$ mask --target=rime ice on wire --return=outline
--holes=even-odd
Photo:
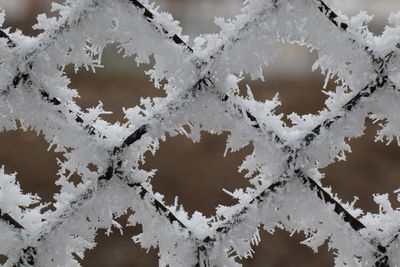
[[[57,184],[62,187],[55,197],[54,210],[42,213],[38,198],[22,194],[12,175],[0,173],[0,195],[2,239],[0,252],[8,257],[7,266],[23,265],[48,266],[80,266],[73,254],[83,258],[85,250],[94,248],[97,229],[123,229],[114,219],[132,209],[134,213],[128,220],[131,225],[141,224],[143,232],[132,239],[146,249],[152,247],[159,248],[160,266],[238,266],[237,257],[252,257],[252,246],[259,243],[259,225],[272,233],[277,226],[290,232],[303,231],[308,237],[303,243],[315,251],[327,240],[330,248],[336,250],[335,262],[337,266],[385,264],[396,266],[400,256],[396,249],[399,235],[398,211],[392,209],[385,195],[374,196],[380,208],[380,214],[365,214],[351,203],[342,203],[330,190],[319,185],[322,174],[317,170],[345,157],[344,151],[349,151],[348,139],[363,135],[365,118],[370,117],[381,124],[376,140],[389,141],[399,138],[398,91],[397,43],[399,39],[398,15],[392,15],[391,24],[380,37],[373,36],[365,26],[371,17],[363,13],[349,19],[336,8],[336,1],[312,0],[245,1],[241,14],[232,20],[215,20],[222,30],[217,34],[199,36],[191,43],[171,16],[147,1],[125,0],[66,0],[63,5],[53,3],[53,11],[58,11],[61,16],[49,18],[39,14],[36,29],[44,30],[38,37],[28,37],[2,28],[0,43],[1,71],[0,124],[1,130],[32,129],[44,135],[51,149],[64,154],[65,160],[60,162]],[[238,150],[250,143],[254,148],[239,167],[252,184],[251,188],[237,190],[231,194],[239,203],[230,207],[219,207],[215,218],[208,218],[198,212],[190,216],[177,203],[167,207],[161,195],[153,192],[150,181],[154,173],[139,169],[146,151],[157,152],[158,143],[175,134],[183,134],[197,143],[204,131],[215,133],[229,132],[226,153]],[[313,67],[320,70],[328,80],[337,76],[338,86],[336,92],[328,92],[326,107],[317,114],[303,116],[289,115],[294,126],[288,127],[274,109],[280,104],[278,97],[262,102],[254,100],[250,88],[246,99],[238,94],[238,83],[246,73],[253,79],[269,79],[262,76],[262,66],[278,60],[275,56],[281,42],[290,42],[318,51],[318,58]],[[166,98],[142,99],[141,106],[124,109],[128,124],[111,124],[101,119],[100,115],[106,113],[101,104],[86,111],[74,104],[79,92],[68,87],[69,81],[62,69],[72,63],[76,70],[83,67],[94,71],[100,66],[103,48],[115,42],[124,56],[133,56],[138,64],[156,62],[147,72],[154,85],[166,91]],[[75,185],[69,180],[73,172],[82,176],[82,183]],[[97,166],[97,171],[90,170],[89,165]]]

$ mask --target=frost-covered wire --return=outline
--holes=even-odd
[[[382,105],[382,103],[397,100],[396,38],[399,34],[397,28],[388,28],[381,39],[374,38],[362,24],[369,18],[363,14],[351,21],[328,5],[335,6],[335,1],[263,1],[247,0],[241,15],[230,21],[217,20],[221,30],[219,34],[198,36],[192,49],[188,44],[188,38],[181,35],[181,29],[169,14],[160,12],[151,4],[134,0],[108,1],[83,1],[67,0],[64,5],[53,5],[62,14],[58,19],[39,16],[38,28],[45,32],[34,39],[19,34],[1,31],[2,76],[0,80],[3,92],[0,112],[5,119],[1,125],[3,129],[15,129],[19,120],[23,129],[30,127],[44,134],[47,141],[66,156],[66,161],[60,163],[59,181],[62,190],[55,197],[55,211],[41,214],[36,206],[35,227],[16,227],[23,235],[14,239],[13,253],[7,252],[8,264],[46,266],[77,266],[73,254],[83,257],[84,250],[94,246],[94,238],[98,228],[120,227],[113,219],[130,209],[135,212],[128,220],[131,225],[141,223],[144,232],[133,239],[144,248],[159,247],[160,266],[191,266],[236,265],[235,256],[247,257],[252,255],[251,245],[258,244],[258,225],[272,232],[276,225],[290,231],[303,231],[310,237],[303,242],[315,250],[327,240],[337,250],[336,265],[363,265],[388,266],[396,262],[397,253],[390,246],[396,241],[398,225],[392,221],[398,214],[390,209],[385,197],[375,197],[381,208],[381,214],[364,216],[350,204],[341,203],[329,190],[320,186],[318,169],[331,163],[348,149],[345,139],[362,134],[365,116],[386,122],[377,138],[391,140],[398,137],[395,105]],[[159,142],[165,139],[167,134],[185,134],[194,141],[199,141],[202,130],[217,133],[228,130],[227,152],[237,150],[252,142],[254,149],[240,167],[246,171],[253,187],[231,194],[239,200],[237,205],[218,208],[216,218],[207,218],[198,213],[190,217],[176,204],[167,207],[160,195],[152,192],[150,179],[153,174],[139,169],[146,151],[155,152]],[[298,43],[320,51],[316,64],[329,78],[335,74],[342,83],[327,101],[327,108],[315,116],[291,116],[294,127],[287,127],[273,110],[280,103],[277,98],[261,103],[254,100],[250,90],[247,99],[237,95],[237,84],[244,72],[255,78],[262,77],[261,66],[272,62],[281,41]],[[154,56],[155,65],[147,72],[158,88],[162,79],[167,97],[142,100],[142,106],[124,110],[129,123],[111,125],[99,118],[103,111],[101,105],[85,113],[73,102],[78,92],[68,89],[68,81],[61,70],[67,63],[94,69],[101,64],[101,54],[104,47],[111,42],[119,43],[124,55],[135,55],[137,63],[150,62],[150,56]],[[19,213],[5,212],[3,221],[12,226],[19,225]],[[82,176],[82,183],[76,186],[68,181],[73,172]],[[382,217],[389,218],[387,226],[381,228],[377,223]],[[89,164],[97,166],[97,172],[88,168]],[[342,45],[339,52],[335,46],[338,41]],[[321,38],[327,31],[330,38]]]

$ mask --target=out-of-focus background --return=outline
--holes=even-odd
[[[200,143],[195,144],[181,136],[170,138],[162,145],[156,156],[149,156],[144,168],[159,170],[153,181],[155,190],[165,194],[168,202],[172,201],[176,195],[189,212],[198,210],[210,216],[218,204],[228,205],[234,203],[221,189],[225,188],[231,190],[248,185],[243,175],[237,172],[238,166],[245,156],[251,151],[249,147],[223,158],[226,135],[219,136],[204,134]],[[394,144],[387,146],[381,143],[374,143],[374,133],[378,127],[367,122],[366,136],[351,141],[353,153],[349,154],[347,162],[340,162],[333,164],[324,170],[326,177],[322,183],[332,186],[334,191],[345,201],[352,201],[354,196],[359,196],[358,206],[366,211],[377,212],[377,207],[372,200],[372,194],[389,192],[393,201],[395,198],[392,192],[399,187],[399,169],[400,149]],[[155,89],[143,72],[146,67],[139,67],[129,58],[121,58],[112,47],[105,51],[104,60],[104,67],[95,74],[83,71],[76,73],[69,73],[72,88],[78,89],[81,97],[77,102],[84,108],[91,107],[102,101],[106,109],[115,113],[104,118],[111,122],[124,121],[122,107],[131,107],[138,104],[140,97],[163,95],[161,90]],[[324,78],[318,71],[310,72],[315,55],[303,48],[291,45],[284,45],[279,55],[277,63],[264,69],[266,82],[243,80],[242,86],[248,84],[252,87],[255,97],[260,100],[271,99],[278,91],[283,105],[277,110],[286,114],[294,112],[301,114],[314,113],[323,107],[325,95],[321,93]],[[48,146],[41,136],[31,132],[14,131],[0,133],[0,165],[5,165],[7,172],[18,172],[18,178],[24,191],[36,193],[45,201],[52,201],[52,196],[59,188],[54,185],[57,169],[56,158],[62,156],[51,151],[46,151]],[[310,249],[299,243],[304,237],[300,234],[294,234],[291,238],[287,232],[279,230],[273,235],[263,232],[261,244],[254,248],[255,258],[241,260],[244,266],[251,267],[304,266],[333,266],[332,251],[327,251],[327,244],[323,246],[318,254],[314,254]],[[147,253],[129,238],[141,228],[126,228],[124,237],[117,231],[107,237],[101,230],[97,238],[98,244],[96,248],[86,252],[83,266],[112,267],[157,266],[157,250],[151,250]],[[231,17],[239,13],[242,4],[241,0],[156,0],[163,10],[170,12],[182,25],[185,33],[192,38],[201,33],[210,33],[218,30],[213,24],[213,17]],[[21,29],[26,35],[38,35],[31,28],[38,13],[49,12],[51,0],[0,0],[0,7],[6,10],[6,26]],[[400,11],[400,0],[340,0],[344,12],[352,16],[362,9],[375,16],[370,26],[371,30],[377,34],[381,32],[391,12]],[[326,90],[332,89],[334,85],[331,81]]]

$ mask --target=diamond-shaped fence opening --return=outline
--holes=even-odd
[[[247,74],[244,79],[239,82],[240,96],[248,97],[247,87],[251,87],[251,93],[257,101],[263,102],[271,99],[278,94],[281,104],[275,108],[276,113],[284,115],[281,119],[289,126],[292,126],[292,122],[288,118],[292,113],[296,113],[300,115],[313,114],[324,108],[324,102],[328,97],[324,92],[336,89],[335,78],[331,78],[328,82],[320,70],[312,67],[318,56],[317,50],[310,51],[310,48],[296,44],[285,43],[278,51],[272,64],[263,68],[263,75],[267,81],[249,79]]]
[[[378,214],[364,213],[351,203],[343,203],[329,189],[321,186],[319,170],[342,158],[349,147],[346,141],[363,134],[365,118],[369,117],[381,126],[376,135],[378,140],[395,142],[400,128],[397,55],[399,47],[399,15],[391,15],[390,24],[381,36],[372,35],[365,26],[369,18],[363,13],[349,20],[336,6],[335,1],[301,0],[246,1],[241,14],[233,20],[218,21],[221,33],[197,37],[192,48],[174,20],[148,3],[135,0],[67,0],[64,4],[52,6],[61,13],[58,18],[38,17],[36,28],[44,30],[39,36],[32,38],[4,29],[0,32],[1,74],[1,128],[9,131],[18,127],[42,133],[54,151],[63,153],[65,160],[61,161],[57,184],[62,187],[55,197],[54,209],[49,210],[35,197],[21,191],[14,175],[0,171],[1,246],[0,254],[7,256],[6,266],[78,266],[77,256],[83,258],[85,250],[95,247],[96,233],[101,229],[123,229],[115,219],[129,212],[128,225],[141,225],[143,231],[132,239],[143,248],[158,248],[160,266],[237,266],[236,258],[252,257],[252,247],[260,242],[259,227],[269,231],[280,228],[290,232],[303,231],[308,238],[302,242],[315,251],[326,242],[335,252],[335,266],[398,266],[399,212],[391,207],[386,195],[375,195],[374,199],[380,207]],[[229,133],[226,154],[240,149],[251,143],[253,148],[240,167],[249,179],[251,187],[233,192],[238,204],[228,207],[219,206],[214,217],[206,217],[199,213],[189,216],[179,204],[166,205],[159,193],[153,192],[150,181],[153,174],[140,168],[146,152],[156,153],[159,145],[168,136],[181,134],[197,142],[204,131],[216,134]],[[237,83],[245,72],[255,79],[263,77],[261,67],[264,63],[273,64],[274,56],[281,42],[292,42],[318,50],[318,59],[315,65],[323,71],[328,79],[335,76],[339,79],[336,91],[329,94],[325,109],[314,115],[303,116],[291,115],[292,126],[287,126],[274,110],[279,103],[277,98],[262,102],[238,94]],[[68,88],[69,80],[64,76],[63,67],[69,64],[94,69],[101,65],[101,52],[109,43],[118,43],[123,54],[135,55],[137,63],[148,63],[154,58],[154,66],[148,73],[157,88],[162,85],[167,97],[143,99],[142,106],[124,110],[128,122],[124,124],[110,124],[99,117],[105,112],[101,106],[84,111],[74,102],[77,92]],[[70,181],[72,172],[82,177],[79,184]]]
[[[400,148],[394,141],[389,145],[384,145],[374,141],[376,133],[380,126],[372,123],[371,119],[366,119],[366,128],[363,136],[349,140],[352,152],[346,156],[346,161],[336,162],[321,170],[325,174],[326,178],[321,181],[324,186],[332,186],[332,190],[343,201],[353,201],[355,197],[359,198],[356,203],[356,206],[362,209],[366,212],[370,212],[374,213],[379,212],[379,207],[374,200],[374,194],[383,194],[387,193],[393,208],[398,208],[399,203],[396,199],[398,195],[392,191],[397,188],[397,180],[400,170],[397,168],[398,164]]]
[[[141,231],[141,225],[125,227],[123,233],[118,230],[110,232],[105,229],[98,230],[95,240],[97,244],[95,248],[86,251],[83,259],[76,257],[82,266],[100,266],[104,267],[109,266],[157,266],[158,260],[156,249],[145,250],[136,245],[132,245],[132,241],[131,237],[140,233]],[[129,213],[117,219],[119,223],[124,224],[131,213]]]
[[[250,145],[234,153],[230,153],[224,157],[226,134],[216,135],[206,133],[201,136],[201,142],[195,144],[189,139],[180,135],[168,138],[165,142],[161,143],[160,147],[155,156],[147,156],[143,169],[149,170],[158,169],[152,180],[153,190],[164,195],[164,201],[168,204],[173,204],[178,195],[180,204],[184,205],[185,209],[189,214],[198,211],[207,216],[214,216],[217,205],[222,205],[226,206],[235,204],[238,201],[223,191],[233,191],[238,188],[245,188],[250,185],[248,181],[243,178],[243,173],[237,173],[238,166],[251,151]]]
[[[58,169],[57,162],[57,158],[62,158],[62,153],[53,153],[53,151],[47,151],[48,145],[44,138],[33,131],[28,131],[18,130],[16,131],[7,131],[0,133],[0,146],[2,149],[0,152],[0,162],[4,165],[5,173],[11,173],[16,172],[18,177],[30,177],[30,179],[18,179],[20,186],[23,191],[37,194],[43,202],[51,202],[53,198],[54,193],[58,191],[59,187],[55,183],[57,176],[56,176]]]
[[[127,121],[124,115],[123,108],[140,104],[140,98],[165,97],[165,92],[159,88],[155,88],[152,83],[143,73],[146,69],[142,66],[137,66],[132,57],[123,57],[117,54],[118,48],[114,47],[108,47],[103,51],[102,60],[102,68],[98,68],[94,74],[91,69],[80,68],[76,74],[72,64],[68,66],[66,72],[71,82],[69,87],[78,90],[80,97],[75,101],[84,111],[98,105],[101,103],[104,110],[113,111],[101,115],[101,118],[108,122],[113,123],[117,122],[126,123]]]

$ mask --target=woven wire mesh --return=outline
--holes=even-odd
[[[60,7],[61,19],[43,22],[45,33],[31,41],[21,35],[1,31],[3,54],[8,55],[3,61],[2,104],[3,128],[7,130],[18,126],[43,132],[47,141],[67,157],[60,170],[62,190],[56,199],[55,211],[40,212],[42,207],[31,197],[19,193],[24,201],[2,205],[2,227],[11,234],[6,237],[9,243],[1,252],[8,257],[8,266],[78,266],[73,254],[83,255],[84,250],[93,246],[93,240],[98,229],[115,226],[114,218],[131,209],[134,213],[128,221],[142,225],[143,233],[133,239],[144,248],[159,246],[160,265],[181,266],[236,266],[235,257],[251,257],[251,246],[259,243],[258,228],[261,223],[267,231],[278,226],[290,231],[302,230],[311,237],[304,242],[314,249],[329,238],[331,247],[337,250],[336,265],[396,266],[396,251],[398,235],[397,213],[385,208],[383,200],[381,214],[361,216],[350,204],[344,204],[319,183],[318,168],[331,164],[348,146],[343,140],[357,135],[352,130],[362,128],[366,115],[378,120],[386,119],[396,127],[394,116],[374,106],[376,102],[389,104],[397,98],[395,59],[398,47],[395,41],[388,41],[383,49],[371,42],[371,33],[361,25],[356,29],[357,22],[347,20],[340,12],[322,1],[250,1],[239,19],[227,23],[215,44],[191,48],[176,29],[174,22],[148,4],[131,1],[68,1],[64,9]],[[155,152],[159,141],[165,139],[165,134],[183,134],[195,141],[199,140],[200,131],[231,132],[227,150],[235,150],[250,142],[254,144],[254,152],[246,158],[245,169],[249,172],[254,187],[232,194],[241,200],[234,207],[222,208],[215,217],[207,218],[198,214],[190,218],[177,205],[167,206],[159,195],[153,192],[148,174],[138,167],[146,151]],[[272,50],[276,45],[269,40],[281,38],[320,49],[321,68],[325,68],[328,80],[331,71],[340,77],[342,85],[352,90],[342,91],[328,103],[329,109],[300,124],[293,135],[285,133],[280,117],[273,113],[274,103],[262,103],[235,95],[235,79],[231,74],[243,71],[241,63],[246,60],[247,71],[256,78],[258,74],[257,62],[253,65],[250,61],[270,56],[269,51],[247,54],[252,43],[256,47],[266,41]],[[101,106],[84,114],[74,102],[75,91],[63,89],[69,84],[59,76],[60,68],[69,63],[91,67],[101,64],[101,44],[107,43],[110,36],[122,44],[123,49],[138,55],[138,61],[146,62],[146,56],[154,55],[156,63],[151,76],[158,88],[161,75],[168,75],[167,98],[142,101],[145,109],[134,108],[126,111],[126,116],[134,118],[126,125],[110,125],[100,119]],[[331,40],[314,43],[321,33],[314,28],[309,33],[303,29],[310,26],[303,16],[324,21],[322,28],[337,39],[338,44],[330,44]],[[337,61],[345,60],[336,70],[329,49],[347,42]],[[86,30],[100,19],[111,25],[110,29],[92,28],[93,32],[81,32],[80,27]],[[68,173],[75,172],[82,176],[82,185],[71,186]],[[160,47],[165,46],[165,50],[151,51],[145,44],[160,39]],[[353,63],[348,53],[369,63],[363,70]],[[117,15],[133,18],[124,25],[113,16],[109,20],[100,15]],[[129,29],[145,39],[134,44]],[[391,127],[382,129],[382,136],[390,138]],[[380,221],[389,220],[390,226],[379,227]],[[191,76],[186,77],[183,69],[191,68]],[[1,174],[12,185],[12,176]],[[98,169],[94,172],[87,167],[93,163]],[[11,192],[10,187],[2,185],[1,190]],[[83,49],[85,58],[74,50]],[[290,12],[293,20],[284,18]],[[362,73],[363,79],[352,79]],[[368,106],[373,106],[375,113],[368,110]],[[324,156],[314,154],[319,149]],[[189,125],[190,131],[186,130],[182,125]],[[164,59],[176,57],[177,61]],[[190,60],[180,62],[185,57]]]

